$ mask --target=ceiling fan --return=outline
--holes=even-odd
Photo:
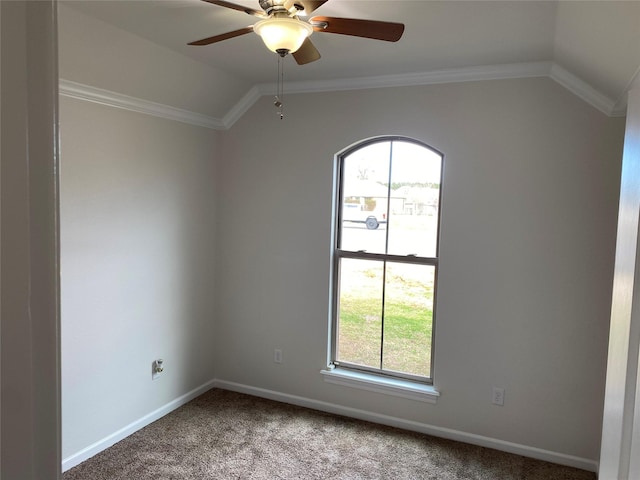
[[[399,41],[404,31],[404,25],[399,23],[320,16],[315,16],[306,21],[298,17],[307,16],[329,0],[258,0],[262,11],[249,8],[223,0],[201,0],[208,3],[236,10],[260,18],[257,23],[237,30],[209,37],[188,44],[200,46],[208,45],[253,32],[261,36],[266,46],[283,57],[290,52],[300,66],[320,59],[320,54],[309,38],[313,31],[354,36],[392,42]]]

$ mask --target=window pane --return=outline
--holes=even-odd
[[[395,141],[393,147],[391,182],[392,187],[389,217],[389,247],[387,253],[397,255],[409,255],[414,254],[425,257],[435,257],[437,252],[438,213],[439,209],[439,194],[442,160],[441,156],[421,146],[409,142]]]
[[[384,313],[384,332],[382,369],[424,376],[430,376],[433,307],[434,281],[435,268],[431,266],[393,263],[387,262]]]
[[[340,267],[340,285],[338,323],[337,360],[376,368],[380,368],[381,336],[382,322],[381,318],[382,308],[383,262],[352,259],[342,259]]]
[[[342,196],[340,205],[342,217],[339,248],[350,251],[357,251],[362,250],[372,253],[385,253],[386,241],[386,227],[390,149],[391,142],[387,141],[369,145],[357,150],[345,157],[343,161],[342,184]]]

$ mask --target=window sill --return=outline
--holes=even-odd
[[[343,369],[336,368],[329,370],[321,370],[320,374],[324,375],[325,382],[350,387],[356,388],[429,403],[436,404],[440,394],[432,385],[423,385],[412,382],[396,379]]]

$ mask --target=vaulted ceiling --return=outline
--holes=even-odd
[[[311,38],[323,57],[318,61],[301,67],[288,57],[284,72],[288,83],[300,91],[378,86],[389,84],[435,83],[440,81],[522,76],[549,75],[608,114],[624,113],[625,91],[640,67],[640,0],[622,1],[514,1],[330,0],[317,10],[314,15],[381,20],[405,23],[406,29],[403,38],[397,44],[346,36],[315,32]],[[276,78],[276,55],[267,50],[258,35],[250,34],[202,47],[188,46],[187,42],[252,25],[257,19],[238,11],[195,0],[151,0],[143,1],[85,0],[60,3],[222,71],[244,84],[256,86],[274,82]],[[239,5],[259,9],[257,0],[234,0]],[[213,94],[223,96],[238,93],[212,88]]]

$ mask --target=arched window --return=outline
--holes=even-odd
[[[443,155],[427,145],[412,139],[400,137],[382,137],[362,142],[337,155],[337,176],[333,277],[333,298],[331,359],[333,366],[428,383],[432,381],[433,333],[438,261],[439,220]]]

